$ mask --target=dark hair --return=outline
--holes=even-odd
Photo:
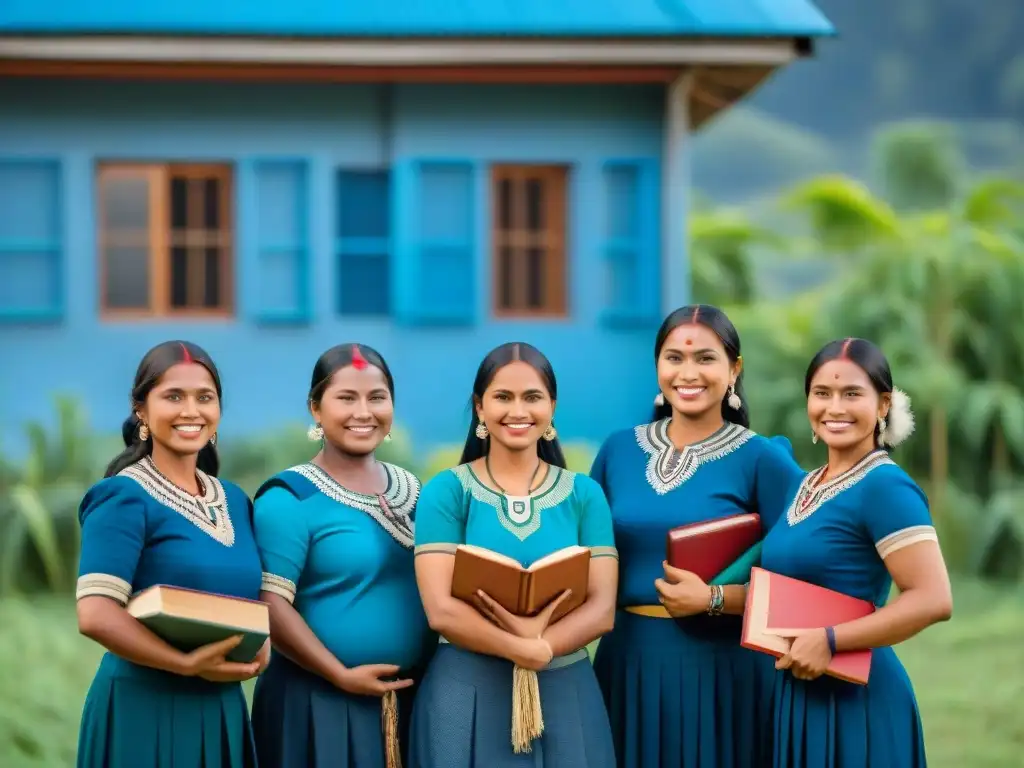
[[[739,335],[734,325],[723,311],[711,305],[694,304],[677,308],[665,318],[656,336],[654,355],[656,366],[667,337],[678,327],[689,324],[699,324],[711,330],[720,340],[731,363],[735,364],[742,354]],[[723,419],[728,422],[749,428],[750,420],[748,408],[743,388],[743,370],[735,382],[735,392],[742,402],[739,409],[732,408],[728,403],[728,397],[724,398],[721,405]],[[667,402],[654,407],[652,422],[670,417],[672,413],[671,405]]]
[[[493,380],[498,370],[513,362],[523,362],[531,366],[541,377],[552,400],[557,400],[557,384],[553,369],[548,359],[537,349],[531,345],[521,342],[510,342],[498,346],[489,353],[480,364],[474,382],[472,395],[470,399],[471,421],[460,464],[466,464],[486,455],[489,450],[489,436],[481,440],[476,434],[476,429],[480,422],[477,415],[476,406]],[[537,445],[538,456],[549,465],[566,468],[566,462],[557,437],[552,440],[540,439]]]
[[[366,345],[353,343],[343,343],[330,348],[319,357],[314,366],[307,401],[311,403],[319,404],[335,373],[346,366],[352,365],[355,360],[362,360],[379,369],[384,375],[392,401],[395,394],[393,376],[387,364],[378,351]]]
[[[218,399],[222,399],[222,388],[218,370],[209,355],[200,347],[190,342],[174,340],[161,343],[149,350],[140,362],[136,372],[131,393],[131,413],[122,425],[122,437],[126,448],[108,464],[103,477],[111,477],[127,467],[152,454],[153,440],[151,435],[144,441],[139,436],[140,423],[137,413],[138,408],[143,406],[149,394],[157,385],[166,371],[175,365],[192,361],[207,369],[213,380]],[[219,458],[212,442],[200,449],[197,459],[197,468],[210,476],[217,476],[219,469]]]
[[[850,360],[865,372],[872,386],[879,395],[893,392],[893,380],[890,365],[882,350],[871,342],[864,339],[851,337],[832,341],[826,344],[812,359],[805,374],[805,396],[809,396],[813,378],[821,367],[831,361],[842,359]],[[874,432],[875,444],[878,447],[879,427],[877,423]]]

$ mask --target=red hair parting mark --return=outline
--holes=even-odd
[[[358,345],[353,345],[352,352],[352,366],[358,370],[363,370],[367,368],[369,364],[363,355]]]
[[[698,318],[700,310],[699,306],[694,308],[692,316],[689,322],[693,324],[698,324]]]
[[[854,339],[852,338],[847,338],[844,342],[839,354],[838,359],[843,360],[848,359],[848,351],[851,344]]]
[[[191,364],[195,362],[186,346],[182,343],[179,343],[183,355],[182,364]]]

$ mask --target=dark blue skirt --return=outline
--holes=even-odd
[[[533,743],[531,753],[514,753],[511,734],[513,665],[504,659],[476,654],[443,642],[429,666],[413,707],[408,768],[616,768],[607,713],[591,665],[583,651],[576,660],[559,667],[560,659],[538,674],[545,733]]]
[[[869,685],[861,686],[824,676],[812,681],[797,680],[787,671],[779,671],[775,693],[775,742],[773,766],[779,768],[926,768],[924,736],[917,703],[909,678],[891,647],[874,650]]]
[[[103,658],[88,693],[84,706],[77,752],[77,768],[256,768],[252,731],[244,695],[240,683],[216,683],[140,666],[107,652]]]
[[[382,702],[380,698],[350,694],[298,666],[279,653],[275,653],[269,665],[256,684],[253,699],[252,718],[259,768],[385,768],[385,746],[382,725]],[[405,759],[413,688],[398,692],[400,752]]]
[[[739,624],[735,617],[702,615],[678,621],[641,616],[619,611],[614,630],[599,642],[594,667],[608,708],[619,768],[763,768],[770,763],[771,703],[775,676],[774,659],[739,647]]]

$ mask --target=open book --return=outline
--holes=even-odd
[[[572,594],[558,606],[552,617],[552,623],[584,603],[587,594],[591,554],[588,547],[571,546],[552,553],[536,561],[528,568],[524,568],[514,559],[488,549],[471,545],[458,545],[456,552],[451,595],[471,604],[478,589],[482,590],[512,614],[523,616],[534,616],[566,589],[572,589]]]
[[[128,602],[127,612],[175,648],[187,652],[204,645],[236,635],[243,635],[243,641],[225,657],[230,661],[249,663],[255,658],[269,635],[269,609],[266,603],[165,585],[156,585],[141,592]]]

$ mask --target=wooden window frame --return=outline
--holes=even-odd
[[[570,169],[568,165],[554,164],[509,163],[493,165],[491,169],[492,223],[491,229],[492,307],[494,316],[503,319],[564,319],[568,317],[568,288],[569,280],[567,215]],[[498,184],[509,179],[514,185],[538,178],[545,183],[545,198],[549,203],[544,209],[545,229],[537,232],[516,228],[505,230],[501,228],[501,201]],[[513,262],[513,305],[518,300],[524,304],[527,279],[522,251],[528,248],[542,248],[546,252],[542,282],[546,302],[540,309],[517,306],[509,308],[500,305],[503,284],[500,266],[501,250],[509,247],[519,250],[520,254]],[[512,194],[512,222],[525,221],[525,195]]]
[[[233,202],[234,198],[234,168],[225,163],[127,162],[105,161],[98,164],[96,175],[96,227],[100,309],[100,318],[112,320],[229,319],[235,315],[234,265],[235,259]],[[191,307],[177,308],[171,306],[171,249],[180,242],[183,246],[201,248],[215,246],[221,249],[220,274],[223,300],[218,308]],[[211,239],[207,230],[185,230],[183,241],[171,230],[170,211],[170,181],[172,176],[180,178],[217,178],[220,183],[218,215],[221,225]],[[145,308],[111,308],[107,302],[107,250],[109,246],[148,248],[149,258],[149,306]],[[148,189],[148,232],[142,237],[108,232],[104,225],[106,214],[103,189],[107,180],[118,178],[146,179]],[[198,290],[193,283],[186,291]]]

